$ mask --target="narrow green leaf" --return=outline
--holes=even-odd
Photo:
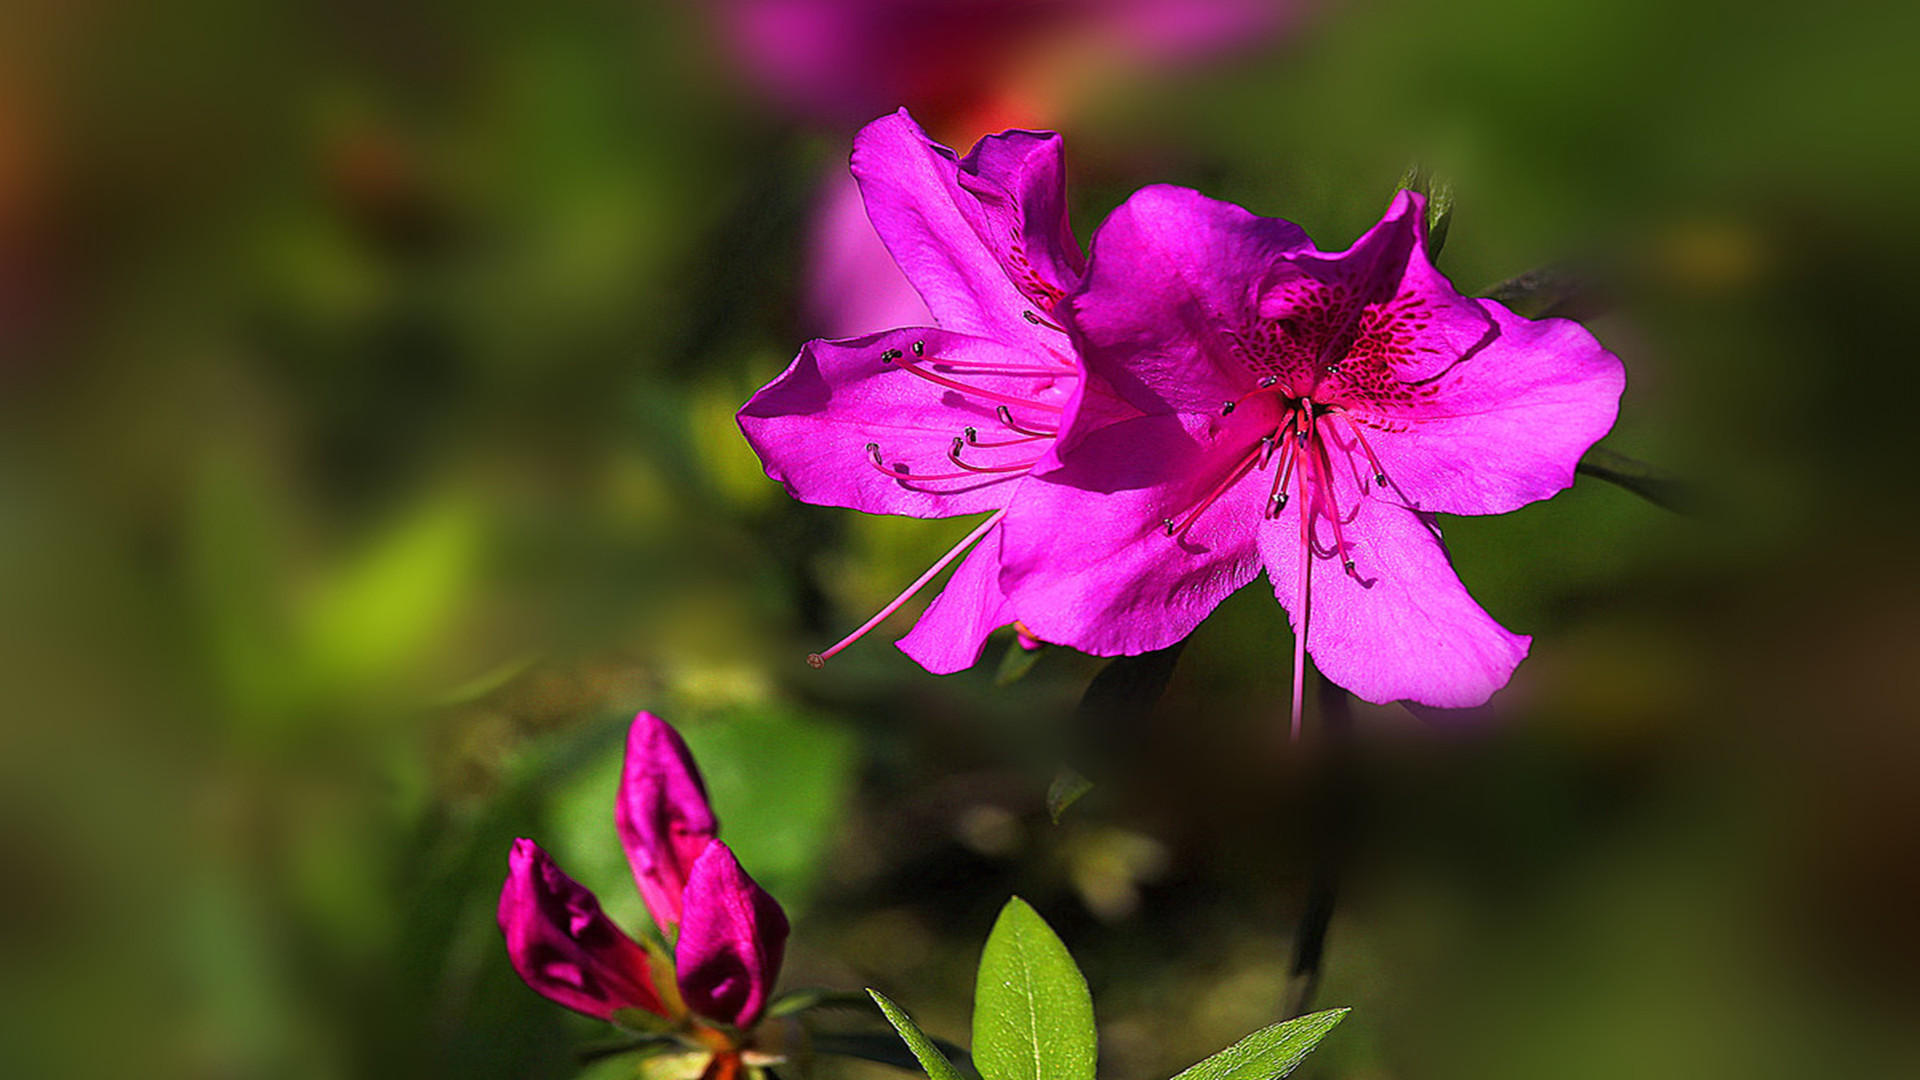
[[[1054,824],[1059,824],[1063,813],[1073,804],[1096,786],[1083,775],[1070,767],[1063,766],[1051,782],[1046,797],[1047,809]]]
[[[1521,316],[1534,319],[1556,317],[1584,320],[1604,314],[1612,305],[1604,273],[1596,267],[1572,264],[1556,264],[1523,273],[1493,286],[1480,295],[1500,303]]]
[[[1454,205],[1454,189],[1450,180],[1415,162],[1407,168],[1395,190],[1413,190],[1426,198],[1426,217],[1429,258],[1438,258],[1446,240]]]
[[[920,1062],[898,1039],[880,1032],[816,1032],[811,1043],[815,1055],[835,1055],[888,1065],[910,1071]],[[963,1066],[968,1059],[964,1051],[952,1044],[929,1036],[927,1041],[952,1063],[961,1080],[967,1080],[968,1075]]]
[[[893,1026],[932,1080],[962,1080],[961,1074],[908,1015],[889,999],[870,987],[867,992]]]
[[[1629,491],[1664,509],[1681,514],[1693,513],[1698,506],[1696,495],[1686,483],[1645,462],[1602,448],[1596,447],[1589,450],[1576,467],[1579,473],[1596,477]]]
[[[1178,1074],[1173,1080],[1271,1080],[1288,1075],[1345,1016],[1350,1009],[1337,1008],[1286,1021],[1260,1030]]]
[[[1096,1037],[1091,1000],[1084,978],[1060,939],[1031,907],[1016,896],[1003,908],[985,946],[978,971],[973,1021],[973,1059],[984,1080],[1093,1080],[1096,1055]]]
[[[868,1002],[867,994],[851,991],[837,991],[814,988],[806,988],[793,991],[779,997],[767,1008],[768,1017],[778,1017],[821,1008],[832,1009],[864,1008]]]

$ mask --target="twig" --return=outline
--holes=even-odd
[[[1342,871],[1351,845],[1357,796],[1350,701],[1345,690],[1320,675],[1319,705],[1325,739],[1315,781],[1312,867],[1304,909],[1295,939],[1293,960],[1283,1009],[1283,1019],[1294,1019],[1309,1012],[1322,972],[1328,932]]]

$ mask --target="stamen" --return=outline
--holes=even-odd
[[[1259,380],[1256,384],[1256,389],[1250,391],[1231,401],[1223,403],[1221,411],[1222,416],[1231,415],[1239,405],[1276,385],[1278,381],[1278,376],[1268,375]]]
[[[934,359],[928,365],[941,371],[962,374],[1002,375],[1012,377],[1058,378],[1072,373],[1070,369],[1055,367],[1032,367],[1013,365],[998,365],[958,360]]]
[[[988,390],[949,378],[931,371],[914,362],[902,360],[899,364],[900,369],[939,385],[983,399],[1056,413],[1063,411],[1061,406],[1024,399]]]
[[[1042,431],[1024,427],[1016,423],[1013,419],[1009,408],[1005,405],[1000,405],[995,410],[996,416],[1002,424],[1011,430],[1021,434],[1039,437],[1053,437],[1057,435],[1057,431]]]
[[[1341,560],[1345,571],[1357,581],[1360,579],[1344,538],[1342,522],[1334,490],[1333,472],[1326,448],[1326,440],[1322,439],[1314,442],[1315,460],[1312,464],[1321,494],[1324,499],[1326,516],[1330,519],[1335,536],[1335,553]]]
[[[982,474],[1005,474],[1029,471],[1038,460],[1037,458],[1022,463],[993,468],[975,466],[956,461],[965,471],[949,473],[930,473],[920,474],[903,471],[897,466],[889,466],[884,463],[877,444],[869,443],[866,447],[870,466],[885,476],[903,484],[964,479],[978,480]]]
[[[1388,478],[1378,458],[1372,450],[1361,430],[1361,425],[1342,409],[1337,415],[1341,415],[1358,442],[1373,469],[1375,484],[1385,488],[1389,483]]]
[[[968,445],[981,448],[991,448],[1021,445],[1052,436],[1042,433],[1034,433],[1022,435],[1009,439],[988,441],[980,439],[976,427],[969,426],[964,429],[964,437]]]
[[[1022,311],[1022,317],[1031,324],[1050,328],[1063,333],[1067,332],[1064,327],[1030,309]]]
[[[1032,459],[1021,463],[990,467],[974,465],[966,462],[959,456],[964,443],[963,437],[955,437],[952,441],[948,454],[949,460],[961,468],[973,473],[1004,473],[1030,470],[1038,459]]]
[[[1299,456],[1292,441],[1283,441],[1282,452],[1282,464],[1276,471],[1267,506],[1266,514],[1269,519],[1277,518],[1287,505],[1290,497],[1287,490],[1294,466]]]
[[[807,664],[816,669],[822,668],[828,660],[880,624],[1004,518],[1007,512],[1004,508],[984,521],[944,555],[905,590],[855,631],[823,652],[811,654],[807,657]]]
[[[1305,647],[1309,630],[1312,557],[1310,534],[1310,514],[1303,508],[1300,518],[1300,560],[1296,610],[1296,619],[1292,677],[1291,720],[1290,732],[1293,741],[1298,742],[1302,732],[1305,656]]]
[[[1251,471],[1259,456],[1258,448],[1250,452],[1229,472],[1228,476],[1212,489],[1206,497],[1188,513],[1176,528],[1169,519],[1163,519],[1163,527],[1167,529],[1168,536],[1176,538],[1184,535],[1210,506],[1234,484]]]

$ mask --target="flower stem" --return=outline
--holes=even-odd
[[[1325,740],[1318,756],[1313,797],[1312,867],[1304,909],[1295,937],[1293,958],[1283,1009],[1283,1020],[1305,1015],[1311,1008],[1321,975],[1329,926],[1335,905],[1339,882],[1352,843],[1357,794],[1350,700],[1345,690],[1319,675],[1319,705]]]

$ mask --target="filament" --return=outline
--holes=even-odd
[[[1005,516],[1007,511],[1003,509],[990,516],[947,552],[915,581],[855,631],[822,652],[811,654],[807,657],[807,663],[817,669],[822,668],[828,660],[858,640],[890,616],[949,565],[970,548]]]

